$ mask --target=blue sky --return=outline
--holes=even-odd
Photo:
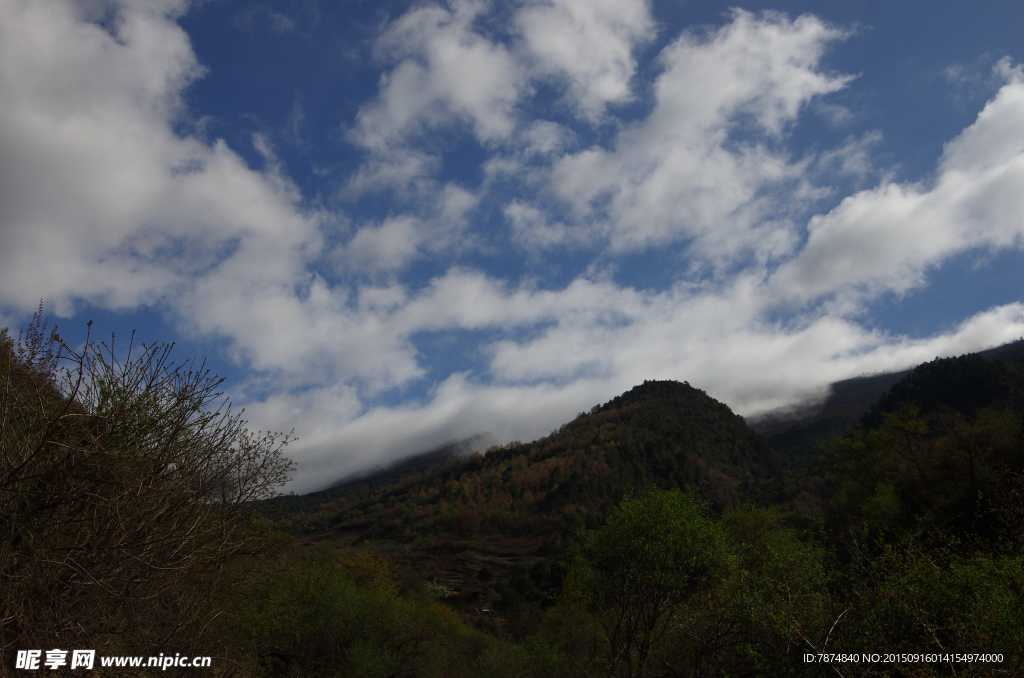
[[[206,356],[256,429],[295,430],[296,492],[314,490],[348,473],[455,439],[485,433],[492,442],[532,439],[646,379],[685,379],[747,416],[824,395],[828,382],[997,345],[1024,335],[1024,13],[1018,3],[754,2],[741,4],[583,0],[421,2],[4,0],[0,5],[0,325],[22,326],[41,298],[66,337],[80,342],[89,318],[98,332],[177,342],[178,357]]]

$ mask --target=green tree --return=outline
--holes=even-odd
[[[573,559],[567,585],[570,594],[582,598],[599,621],[603,634],[607,666],[612,675],[629,677],[651,675],[666,658],[661,651],[685,608],[710,593],[728,572],[729,557],[723,532],[706,516],[706,508],[691,496],[677,491],[660,492],[624,501],[602,530],[586,533]]]
[[[718,631],[718,650],[699,675],[740,675],[803,676],[815,674],[800,658],[804,652],[830,651],[826,642],[833,619],[830,615],[825,573],[825,552],[811,544],[801,541],[796,531],[783,525],[779,510],[748,506],[727,510],[720,523],[727,534],[736,565],[731,576],[705,614],[708,619],[704,626]]]
[[[1009,410],[982,409],[971,420],[948,408],[937,410],[927,424],[914,404],[904,404],[898,411],[882,414],[882,425],[870,431],[859,427],[848,436],[831,443],[832,464],[830,469],[835,478],[834,502],[829,518],[831,533],[839,541],[858,539],[868,545],[883,541],[944,534],[962,540],[968,549],[979,539],[992,545],[1002,540],[1015,549],[1019,543],[1015,527],[1021,482],[1023,437],[1022,419]]]

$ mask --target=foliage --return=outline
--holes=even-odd
[[[624,501],[602,530],[584,536],[573,574],[582,581],[591,610],[595,612],[604,631],[608,647],[606,659],[612,674],[630,677],[648,675],[656,650],[664,635],[674,626],[683,607],[713,587],[726,570],[728,563],[723,537],[692,497],[678,492],[666,493],[657,492],[643,498]]]
[[[562,646],[581,675],[634,676],[669,676],[804,675],[806,668],[801,666],[802,653],[813,649],[807,639],[819,635],[828,621],[822,553],[814,547],[802,544],[774,511],[747,506],[728,511],[722,521],[712,521],[701,504],[686,494],[658,493],[626,502],[604,529],[586,534],[572,554],[572,562],[559,605],[550,615],[549,627],[562,638]]]
[[[1024,470],[1024,430],[1021,418],[1006,410],[982,409],[972,421],[948,408],[935,414],[931,428],[920,416],[918,407],[906,404],[894,413],[884,413],[882,426],[868,432],[861,428],[831,444],[832,470],[836,477],[835,500],[828,519],[836,538],[848,540],[856,536],[868,543],[910,538],[939,533],[962,539],[970,549],[976,540],[983,540],[991,548],[998,542],[1018,552],[1021,546],[1019,527],[1021,474]]]
[[[247,504],[271,495],[292,467],[281,453],[288,436],[250,433],[217,390],[221,382],[193,362],[178,366],[170,360],[170,346],[128,346],[122,358],[113,345],[87,343],[79,353],[66,346],[54,330],[48,334],[40,312],[17,341],[0,332],[0,557],[0,647],[6,657],[14,647],[54,647],[58,637],[63,645],[132,649],[195,650],[202,641],[204,628],[218,612],[208,604],[212,572],[236,554],[262,547],[266,533],[249,526]]]
[[[230,575],[249,582],[246,591],[234,585],[233,613],[225,619],[219,633],[230,639],[230,646],[241,651],[237,661],[251,676],[374,676],[402,678],[429,677],[517,676],[521,678],[563,675],[561,655],[545,643],[536,640],[517,645],[497,640],[469,627],[445,605],[428,596],[402,597],[392,586],[361,583],[353,573],[351,563],[383,563],[380,557],[366,550],[340,554],[322,548],[303,554],[286,554],[274,562],[251,562],[234,565]]]
[[[942,409],[952,410],[969,419],[983,409],[1010,410],[1021,414],[1024,409],[1024,360],[1021,349],[1023,345],[1019,343],[1003,348],[1012,349],[999,359],[990,360],[977,353],[935,360],[918,366],[905,378],[898,382],[872,406],[861,422],[865,429],[872,430],[882,424],[886,413],[894,413],[907,404],[916,405],[923,416],[928,417]]]
[[[903,675],[923,676],[946,675],[1019,675],[1024,668],[1024,587],[1024,561],[1019,557],[978,553],[960,555],[941,546],[926,547],[910,541],[887,545],[879,552],[858,551],[849,565],[836,569],[831,583],[836,602],[843,607],[830,638],[829,652],[858,652],[867,646],[879,653],[987,653],[1003,655],[1003,661],[995,664],[971,664],[945,660],[928,663],[901,661],[891,668]]]

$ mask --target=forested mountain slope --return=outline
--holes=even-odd
[[[450,443],[365,472],[344,478],[325,489],[301,495],[281,495],[262,502],[260,508],[264,515],[274,518],[315,510],[322,505],[344,497],[361,496],[400,483],[410,477],[424,473],[447,462],[464,458],[473,451],[473,445],[480,436],[466,440]]]
[[[333,503],[307,522],[305,542],[332,542],[343,553],[357,545],[426,580],[451,609],[490,633],[515,640],[538,661],[534,675],[554,674],[539,662],[550,647],[572,676],[669,675],[878,675],[879,665],[841,663],[803,664],[803,652],[853,655],[865,649],[911,657],[941,652],[933,662],[896,659],[881,672],[904,675],[1019,675],[1022,667],[1024,555],[1024,436],[1019,409],[1024,364],[1005,351],[996,357],[969,355],[922,364],[897,382],[845,433],[820,443],[812,456],[784,458],[727,407],[686,384],[649,381],[581,416],[546,438],[527,445],[515,443],[433,468],[389,488]],[[987,665],[956,658],[969,651],[990,658]]]
[[[858,424],[867,429],[878,428],[885,415],[912,401],[920,406],[924,418],[945,407],[971,417],[984,407],[1009,407],[1019,413],[1024,402],[1024,342],[1016,342],[981,353],[932,361],[907,371],[837,382],[829,399],[811,416],[763,438],[726,406],[686,383],[650,380],[578,417],[547,437],[526,445],[516,442],[464,458],[446,447],[412,458],[380,473],[303,497],[278,497],[266,507],[273,517],[289,516],[299,532],[340,530],[407,543],[419,536],[473,538],[483,535],[532,536],[559,534],[578,525],[596,526],[624,496],[654,489],[690,489],[717,511],[743,502],[769,503],[791,499],[802,492],[800,476],[826,461],[829,440],[848,433]]]
[[[1010,409],[1018,413],[1024,410],[1024,351],[1015,353],[1009,352],[998,354],[996,358],[988,358],[981,354],[970,354],[953,358],[939,359],[920,365],[905,378],[898,382],[872,406],[861,422],[865,428],[872,429],[882,424],[884,414],[894,412],[908,402],[920,406],[922,415],[929,416],[943,409],[950,409],[971,418],[984,408]]]
[[[687,384],[669,381],[649,381],[579,417],[549,436],[529,444],[511,443],[410,476],[396,487],[338,499],[303,519],[301,525],[306,531],[325,530],[361,531],[367,538],[385,538],[408,542],[419,536],[552,535],[578,525],[596,526],[628,494],[641,494],[652,489],[689,488],[715,508],[756,499],[768,492],[778,466],[767,443],[728,407]]]
[[[1021,415],[1024,411],[1024,359],[1019,341],[996,352],[939,359],[920,365],[875,403],[850,433],[829,443],[829,464],[825,470],[833,484],[829,517],[835,534],[876,530],[878,535],[922,536],[939,532],[969,544],[981,539],[990,542],[1021,536],[1019,509],[1024,469]]]
[[[752,427],[764,435],[785,466],[796,470],[810,468],[824,461],[826,444],[835,436],[848,434],[858,422],[870,429],[881,425],[881,413],[896,411],[902,403],[913,402],[922,407],[925,415],[943,406],[971,415],[983,407],[1011,406],[1020,412],[1022,398],[1021,362],[1024,358],[1024,340],[1018,340],[986,351],[932,361],[909,370],[854,378],[831,384],[829,397],[822,404],[793,413],[763,417],[752,422]]]

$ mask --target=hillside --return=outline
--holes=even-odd
[[[514,442],[463,458],[452,458],[386,487],[370,486],[291,515],[291,530],[302,535],[302,543],[329,543],[341,546],[371,543],[398,565],[455,588],[475,587],[479,571],[490,572],[497,581],[509,581],[523,568],[556,563],[571,532],[580,527],[598,528],[626,496],[639,496],[655,489],[690,489],[719,512],[727,506],[766,499],[778,484],[776,460],[766,442],[727,407],[689,384],[670,381],[648,381],[567,423],[549,436],[528,444]]]
[[[770,414],[751,422],[751,426],[765,437],[784,465],[794,470],[809,469],[825,460],[825,447],[831,438],[847,434],[858,422],[871,429],[881,424],[881,413],[895,411],[903,402],[916,402],[928,413],[942,404],[970,415],[982,407],[1012,404],[1020,412],[1021,389],[1012,382],[1019,382],[1019,367],[1013,367],[1024,358],[1024,340],[1019,340],[974,354],[935,360],[912,369],[853,378],[831,384],[827,398],[819,404],[789,412]]]
[[[828,464],[822,469],[832,485],[825,520],[839,543],[859,534],[882,542],[897,538],[957,539],[957,548],[1014,544],[1024,535],[1020,502],[1024,494],[1024,453],[1021,416],[1024,412],[1024,343],[1017,342],[989,352],[936,360],[920,365],[883,395],[845,436],[834,438],[828,445]]]
[[[1022,402],[1021,369],[1024,341],[1018,341],[986,352],[932,361],[912,370],[851,379],[833,384],[829,398],[795,422],[754,423],[767,436],[761,436],[726,406],[685,383],[650,380],[578,417],[547,437],[525,445],[517,442],[466,457],[459,442],[397,463],[381,471],[302,497],[278,497],[265,505],[271,517],[289,517],[295,529],[305,534],[330,532],[347,540],[380,540],[408,544],[420,539],[475,539],[481,537],[550,538],[582,525],[598,526],[623,497],[653,489],[690,489],[717,511],[744,502],[766,503],[784,501],[793,509],[792,499],[811,481],[804,475],[825,461],[827,441],[851,431],[857,423],[869,429],[878,426],[883,415],[910,401],[921,405],[924,417],[943,405],[971,416],[981,407],[1010,406],[1019,412]]]
[[[1024,411],[1024,342],[1018,341],[988,352],[935,360],[918,366],[908,376],[897,383],[872,406],[860,422],[866,429],[874,429],[881,425],[885,414],[894,412],[908,402],[920,406],[922,415],[930,416],[945,408],[954,410],[969,418],[974,417],[983,408],[1009,409],[1018,413]]]
[[[891,386],[905,377],[913,370],[889,372],[874,375],[857,377],[832,383],[828,388],[828,394],[823,401],[759,415],[751,419],[749,423],[752,428],[766,437],[772,437],[792,427],[836,421],[845,421],[851,424],[866,412]]]
[[[409,542],[417,536],[538,535],[558,534],[576,525],[596,525],[626,495],[653,489],[692,488],[701,498],[720,508],[736,502],[749,500],[763,492],[776,467],[767,443],[726,406],[687,384],[669,381],[649,381],[568,423],[551,435],[529,444],[515,442],[461,459],[455,459],[408,478],[393,488],[338,499],[323,505],[306,521],[307,530],[366,531],[364,536]]]
[[[478,437],[446,444],[425,452],[401,459],[389,464],[341,479],[328,488],[302,495],[282,495],[261,502],[261,514],[273,519],[313,510],[322,505],[344,497],[359,496],[397,484],[408,478],[450,461],[466,457],[471,453]]]
[[[526,445],[516,442],[464,457],[445,447],[405,461],[376,474],[309,496],[273,500],[277,514],[306,500],[309,508],[291,512],[288,523],[304,547],[370,548],[388,560],[408,587],[425,580],[449,592],[462,592],[448,605],[477,618],[486,600],[501,601],[500,616],[489,617],[496,625],[521,623],[526,610],[553,604],[561,584],[564,549],[579,528],[599,529],[628,497],[644,497],[654,490],[691,490],[717,516],[746,503],[774,508],[787,525],[805,530],[826,517],[837,534],[865,522],[864,502],[882,501],[854,491],[868,473],[882,473],[895,489],[898,520],[912,520],[915,509],[928,508],[930,524],[944,523],[966,534],[982,524],[957,518],[965,507],[987,511],[991,508],[967,501],[974,485],[963,483],[956,443],[941,433],[914,439],[921,450],[941,446],[943,463],[927,466],[925,476],[896,462],[866,470],[826,452],[859,424],[862,431],[915,399],[922,400],[922,421],[945,408],[960,410],[970,419],[981,408],[999,408],[1014,402],[1021,390],[1019,352],[1011,345],[989,354],[937,360],[903,373],[872,376],[837,384],[829,401],[813,415],[765,438],[726,406],[686,383],[650,380],[576,418],[548,436]],[[942,486],[950,501],[925,501],[926,482]],[[1004,481],[982,489],[1007,495]],[[856,450],[857,441],[835,449]]]

